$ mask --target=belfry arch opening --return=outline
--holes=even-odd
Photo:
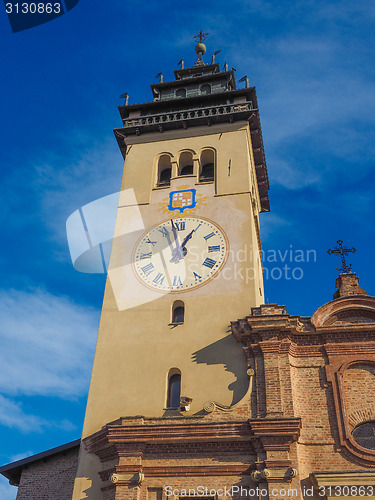
[[[202,151],[200,158],[200,171],[199,180],[202,182],[209,182],[214,181],[215,177],[215,155],[213,150],[209,149],[206,149]]]
[[[191,175],[194,173],[193,160],[193,154],[189,151],[185,151],[181,153],[179,160],[179,175]]]
[[[158,170],[157,185],[160,187],[169,186],[172,173],[171,157],[166,154],[164,154],[159,157],[158,164]]]

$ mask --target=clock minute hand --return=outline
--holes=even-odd
[[[172,232],[173,232],[174,237],[176,245],[180,244],[178,242],[178,240],[176,228],[173,222],[173,219],[171,219]]]
[[[172,257],[171,262],[175,262],[180,260],[180,259],[184,258],[183,251],[184,248],[186,244],[191,238],[195,230],[192,230],[184,239],[180,247],[181,250],[180,255],[177,253],[179,249],[177,248]]]
[[[176,261],[177,259],[179,260],[183,258],[183,247],[180,245],[177,234],[176,227],[174,226],[173,219],[171,219],[171,221],[172,229],[176,246],[176,248],[172,250],[172,257],[171,261]]]

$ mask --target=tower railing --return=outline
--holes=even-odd
[[[198,118],[208,118],[217,116],[230,115],[254,110],[252,102],[248,100],[248,102],[214,105],[204,107],[175,111],[171,111],[149,115],[143,117],[131,118],[127,118],[123,120],[123,127],[126,128],[147,126],[180,121],[194,120]]]

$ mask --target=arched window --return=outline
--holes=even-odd
[[[215,162],[214,151],[207,149],[202,152],[200,160],[200,164],[201,166],[199,180],[204,182],[204,181],[208,182],[209,181],[214,181],[215,175]]]
[[[176,90],[176,97],[179,98],[185,98],[186,96],[186,90],[185,88],[181,88]]]
[[[167,403],[167,408],[178,408],[180,405],[181,383],[181,372],[177,369],[172,369],[169,374],[168,379]]]
[[[185,309],[184,302],[179,300],[180,301],[175,301],[172,308],[172,324],[180,324],[184,323]]]
[[[185,151],[181,153],[179,160],[179,175],[192,175],[193,173],[193,154],[189,151]]]
[[[201,84],[200,90],[201,94],[211,94],[211,85],[209,84],[203,84],[202,86]]]
[[[169,186],[170,184],[171,175],[172,171],[171,164],[171,159],[169,155],[163,155],[159,157],[158,168],[158,180],[157,185],[160,186]]]

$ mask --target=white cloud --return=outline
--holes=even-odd
[[[41,432],[45,429],[52,428],[67,431],[75,430],[76,428],[72,423],[67,420],[57,421],[47,420],[35,415],[28,414],[22,409],[22,404],[11,399],[5,397],[0,394],[0,425],[10,428],[16,429],[24,433],[33,432]],[[13,458],[12,461],[18,460],[25,457],[24,454],[18,458]]]
[[[292,224],[291,220],[280,217],[271,212],[272,213],[261,214],[260,220],[260,224],[261,238],[264,246],[268,244],[268,243],[273,241],[274,235],[276,230],[279,231],[283,228],[291,226]]]
[[[42,290],[37,289],[26,292],[17,290],[0,291],[0,316],[1,320],[0,341],[2,348],[0,352],[0,392],[7,395],[45,395],[66,398],[75,398],[85,393],[89,380],[98,325],[99,314],[97,310],[75,304],[66,297],[56,296]]]
[[[319,32],[313,33],[306,32],[301,34],[279,34],[273,38],[256,40],[254,51],[245,50],[246,46],[238,46],[233,53],[233,63],[237,68],[237,77],[247,70],[252,84],[256,84],[259,89],[260,112],[267,159],[270,170],[271,180],[293,190],[311,185],[318,186],[325,180],[325,165],[316,165],[316,157],[324,158],[324,151],[339,161],[330,165],[332,177],[341,172],[340,159],[355,161],[364,174],[371,167],[369,161],[375,153],[372,138],[375,110],[375,86],[369,66],[366,62],[367,55],[355,50],[358,40],[353,40],[348,48],[344,38]],[[301,165],[301,161],[293,159],[293,151],[307,150],[306,165]],[[284,152],[289,149],[292,153],[287,159]],[[255,68],[252,76],[250,68]]]
[[[272,166],[272,176],[271,183],[275,182],[291,190],[298,189],[319,183],[324,172],[323,166],[318,172],[315,164],[308,164],[306,165],[300,164],[298,170],[292,161],[286,161],[275,155],[269,156],[269,162]]]
[[[6,478],[1,475],[0,476],[0,496],[1,500],[15,500],[16,498],[17,493],[17,489],[15,486],[11,486]]]
[[[12,456],[10,459],[10,463],[15,462],[20,460],[31,456],[35,454],[33,451],[28,450],[24,452],[22,452]]]
[[[71,156],[57,157],[49,150],[45,156],[32,161],[34,170],[33,183],[34,188],[38,191],[42,190],[43,196],[41,203],[41,217],[46,226],[53,231],[54,236],[61,240],[66,240],[65,227],[66,220],[73,211],[90,202],[119,190],[121,182],[121,177],[123,166],[123,160],[115,140],[104,141],[85,149],[87,138],[83,137],[81,133],[74,134],[76,143],[78,135],[82,141],[81,148],[78,143]]]
[[[26,230],[36,224],[42,229],[47,228],[46,238],[57,243],[53,256],[55,260],[64,261],[70,260],[67,246],[66,231],[66,221],[70,214],[82,206],[99,198],[119,191],[123,166],[123,159],[114,138],[95,143],[92,137],[89,145],[89,138],[81,130],[71,130],[71,137],[59,137],[59,148],[41,149],[24,165],[15,164],[10,166],[3,179],[5,196],[0,218],[5,227],[20,228]],[[25,200],[27,200],[27,210],[25,210]]]
[[[47,422],[39,417],[27,414],[23,410],[21,404],[13,401],[0,395],[0,425],[11,428],[15,428],[23,432],[31,432],[29,431],[40,432],[42,427],[47,425]]]

